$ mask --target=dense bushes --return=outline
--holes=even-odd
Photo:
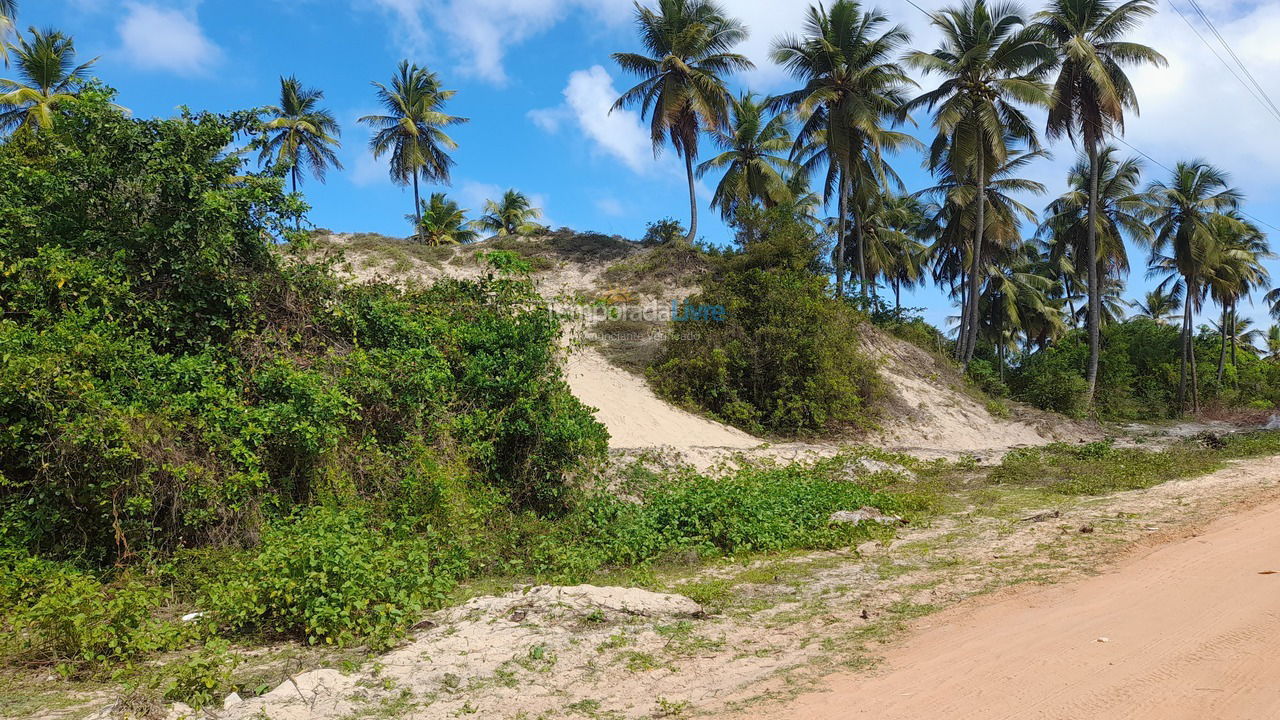
[[[1131,419],[1171,417],[1180,414],[1178,405],[1180,345],[1179,330],[1142,317],[1104,327],[1096,400],[1097,412],[1104,417]],[[1083,331],[1077,331],[1026,357],[1009,372],[1009,384],[1015,397],[1038,406],[1073,416],[1085,412],[1085,370],[1088,358],[1087,338]],[[1225,364],[1222,384],[1217,381],[1217,364],[1222,346],[1218,334],[1205,331],[1196,338],[1197,376],[1202,399],[1212,405],[1273,407],[1280,402],[1280,363],[1259,358],[1255,352],[1243,347],[1237,354],[1237,362]]]
[[[402,485],[428,448],[471,481],[500,488],[512,506],[559,512],[566,475],[605,449],[605,433],[563,385],[555,358],[559,328],[526,281],[508,275],[406,290],[387,285],[341,286],[325,268],[293,257],[282,263],[275,244],[301,206],[283,193],[278,178],[243,175],[238,156],[224,152],[238,133],[252,127],[248,114],[222,117],[205,114],[169,120],[130,120],[109,105],[106,92],[89,92],[84,101],[69,105],[52,133],[12,135],[0,149],[0,357],[0,530],[6,542],[95,564],[204,544],[252,544],[263,521],[320,501],[389,508],[408,518],[435,513],[430,495],[410,503]]]
[[[722,316],[674,321],[669,340],[648,372],[659,392],[679,403],[700,407],[719,419],[757,433],[813,434],[866,423],[875,380],[874,367],[857,351],[857,316],[849,307],[828,296],[826,278],[817,272],[817,240],[811,228],[781,210],[764,213],[745,212],[739,221],[740,251],[721,258],[717,275],[704,284],[702,292],[686,300],[684,305],[723,309]]]

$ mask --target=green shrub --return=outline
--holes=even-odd
[[[679,403],[702,408],[718,419],[755,433],[816,434],[868,423],[876,378],[873,364],[858,351],[858,319],[854,310],[828,296],[826,278],[811,271],[816,258],[812,231],[788,215],[771,213],[749,229],[754,238],[742,251],[723,260],[727,270],[685,303],[724,308],[724,320],[700,319],[672,322],[670,336],[648,373],[659,393]]]
[[[243,571],[230,572],[221,583],[208,587],[206,605],[220,621],[237,630],[267,631],[299,637],[308,642],[344,645],[362,641],[384,647],[403,633],[426,610],[442,603],[464,568],[458,552],[432,532],[409,532],[406,528],[374,522],[358,514],[315,508],[269,528],[263,535],[261,547]]]
[[[134,120],[121,114],[106,91],[90,87],[49,133],[12,135],[0,142],[0,406],[0,532],[33,551],[107,567],[119,561],[190,546],[253,544],[263,522],[333,499],[417,518],[434,508],[406,506],[400,482],[429,447],[464,476],[500,490],[512,506],[558,513],[566,478],[605,451],[607,435],[564,385],[556,358],[560,326],[526,279],[510,275],[527,267],[514,253],[493,253],[493,273],[478,280],[407,289],[380,283],[344,287],[325,264],[306,261],[303,234],[288,230],[305,207],[284,192],[278,175],[246,173],[241,156],[224,152],[237,134],[257,126],[253,113]],[[400,243],[382,238],[352,237],[353,245]]]
[[[184,642],[187,631],[178,625],[155,617],[157,609],[169,599],[168,591],[137,579],[126,577],[105,584],[86,573],[72,567],[25,556],[19,552],[6,552],[1,560],[5,606],[0,612],[0,644],[5,654],[32,663],[54,665],[62,675],[70,675],[81,669],[99,669],[113,663],[126,662],[153,652],[175,648]]]

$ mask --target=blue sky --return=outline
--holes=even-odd
[[[19,25],[52,26],[73,34],[82,57],[101,56],[95,73],[120,90],[120,102],[139,116],[173,114],[179,106],[220,111],[275,104],[280,74],[292,74],[326,92],[325,103],[343,123],[343,171],[331,173],[324,185],[309,179],[303,187],[317,226],[404,236],[412,196],[389,181],[384,167],[367,152],[368,132],[354,120],[377,109],[370,81],[387,81],[396,63],[404,57],[437,70],[457,95],[449,110],[472,120],[452,133],[460,145],[450,194],[472,210],[510,186],[533,195],[552,225],[639,237],[647,222],[669,215],[685,221],[688,207],[682,168],[670,152],[654,157],[640,119],[632,112],[608,113],[608,106],[629,81],[608,59],[611,51],[635,49],[629,0],[91,0],[20,0]],[[1262,221],[1280,228],[1280,119],[1269,116],[1221,64],[1168,3],[1162,0],[1162,12],[1137,37],[1167,54],[1171,67],[1135,71],[1143,113],[1130,121],[1126,139],[1164,165],[1201,156],[1227,169],[1249,197],[1248,211]],[[1273,97],[1280,96],[1280,3],[1233,0],[1199,0],[1224,37]],[[799,29],[806,3],[795,0],[723,0],[722,4],[751,27],[752,36],[741,49],[758,64],[757,70],[735,80],[735,88],[770,93],[787,88],[790,80],[766,58],[774,37]],[[1075,155],[1068,144],[1055,147],[1055,159],[1038,164],[1029,174],[1049,186],[1049,195],[1025,200],[1038,210],[1063,189],[1065,170]],[[922,13],[903,0],[881,0],[880,7],[913,33],[915,46],[931,50],[935,37]],[[906,299],[934,322],[943,323],[951,308],[934,289],[925,289]],[[706,208],[711,176],[702,185],[701,235],[714,243],[729,242],[730,232]],[[903,156],[896,165],[911,190],[930,184],[916,156]],[[1135,248],[1131,297],[1150,286],[1141,273],[1146,252]],[[947,4],[942,0],[917,0],[926,11]],[[1148,178],[1168,174],[1148,162]],[[1262,323],[1264,311],[1245,308]],[[1172,1],[1190,16],[1186,0]],[[1280,264],[1270,264],[1279,283]]]

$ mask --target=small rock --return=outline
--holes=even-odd
[[[1079,529],[1079,532],[1087,534],[1094,532],[1094,528],[1092,525],[1086,524]]]
[[[243,702],[243,699],[236,692],[232,692],[224,698],[223,705],[223,710],[228,709]]]
[[[1096,642],[1101,643],[1109,643],[1110,639],[1107,637],[1100,637],[1098,638],[1097,638]]]
[[[901,517],[883,514],[879,509],[868,506],[864,506],[855,511],[836,511],[829,516],[828,522],[832,524],[854,524],[866,521],[873,522],[884,525],[891,525],[905,523]]]

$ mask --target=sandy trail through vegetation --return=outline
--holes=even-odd
[[[1107,574],[1036,592],[1023,592],[979,608],[959,608],[928,618],[908,641],[887,653],[880,674],[835,676],[826,683],[829,692],[801,697],[781,715],[797,719],[872,717],[883,719],[954,718],[1212,718],[1226,720],[1280,716],[1280,587],[1280,503],[1273,503],[1211,523],[1204,532],[1125,562]]]

